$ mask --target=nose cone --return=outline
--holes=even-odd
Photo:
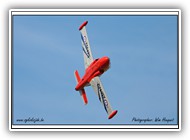
[[[103,71],[107,71],[109,69],[110,65],[110,60],[107,56],[103,56],[105,57],[102,57],[102,64],[101,68]]]
[[[103,60],[104,62],[109,64],[110,60],[106,55],[104,58],[103,56]]]

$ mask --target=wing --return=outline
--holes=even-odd
[[[96,77],[92,79],[90,83],[98,97],[100,101],[104,107],[104,108],[106,111],[108,115],[108,118],[111,119],[117,112],[117,110],[113,111],[109,101],[106,95],[106,93],[101,82],[99,77]]]
[[[86,30],[86,26],[88,22],[89,21],[85,21],[79,28],[81,35],[81,39],[83,51],[84,58],[85,70],[93,61],[93,59],[91,51],[89,42]]]

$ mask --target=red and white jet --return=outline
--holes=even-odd
[[[100,101],[103,105],[108,115],[108,119],[110,119],[116,115],[117,111],[118,110],[112,110],[110,103],[108,100],[107,96],[99,77],[100,76],[107,70],[109,69],[110,65],[110,59],[106,56],[94,60],[92,56],[92,55],[89,42],[87,35],[86,28],[88,21],[85,21],[79,28],[79,29],[81,33],[81,37],[83,52],[84,55],[85,73],[84,75],[81,79],[77,70],[74,73],[76,78],[77,84],[75,88],[76,91],[79,91],[82,98],[85,104],[89,103],[85,92],[84,87],[91,85],[92,86]]]

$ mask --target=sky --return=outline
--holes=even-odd
[[[21,120],[39,119],[43,121],[36,121],[35,124],[130,124],[177,124],[178,116],[177,67],[177,16],[13,16],[13,26],[13,56],[13,70],[13,91],[12,95],[13,115],[13,124],[34,124],[32,121],[25,122]],[[111,63],[111,68],[100,77],[108,97],[113,109],[118,110],[117,114],[113,119],[109,120],[104,108],[91,87],[85,87],[88,99],[88,105],[84,105],[79,93],[75,89],[76,83],[73,71],[78,70],[82,77],[84,73],[84,66],[82,48],[80,34],[78,27],[88,19],[87,31],[93,56],[95,59],[104,56],[109,56]],[[148,119],[153,121],[145,122],[139,122],[140,119]],[[172,120],[169,122],[164,120]]]

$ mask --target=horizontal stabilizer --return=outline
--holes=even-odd
[[[79,90],[81,96],[84,102],[85,105],[86,103],[87,105],[88,101],[85,90],[84,91],[84,87],[83,89]],[[78,84],[78,81],[79,83],[81,79],[79,74],[77,70],[74,72],[77,84]]]
[[[76,79],[77,85],[79,83],[81,79],[79,74],[77,70],[74,72],[74,74]]]
[[[80,90],[79,91],[81,96],[84,102],[84,104],[87,104],[88,102],[88,100],[84,89]]]

